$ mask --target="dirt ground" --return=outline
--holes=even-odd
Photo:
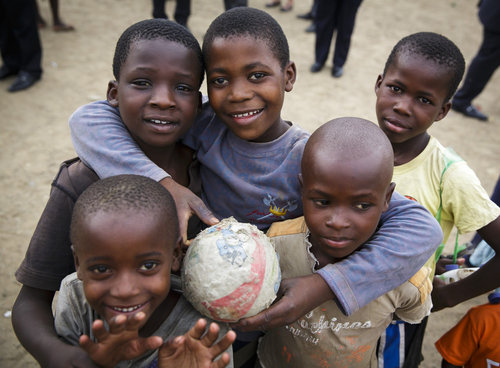
[[[122,31],[131,23],[151,17],[151,0],[68,0],[60,2],[63,19],[77,28],[75,32],[55,34],[50,27],[40,31],[43,48],[43,79],[29,90],[13,94],[5,92],[12,79],[0,82],[0,186],[2,193],[0,200],[0,313],[0,367],[37,367],[36,363],[19,344],[12,330],[9,314],[20,286],[14,278],[14,272],[24,256],[29,240],[48,197],[50,184],[61,162],[75,155],[70,138],[67,122],[69,116],[79,106],[104,97],[108,80],[112,78],[111,61],[115,43]],[[476,14],[476,0],[422,0],[418,1],[366,0],[360,9],[344,76],[334,80],[330,75],[331,61],[320,73],[312,75],[308,70],[313,61],[314,35],[303,32],[308,24],[295,16],[309,10],[312,0],[296,0],[294,11],[282,14],[276,7],[269,11],[280,23],[289,39],[292,59],[297,63],[298,78],[293,91],[286,96],[283,117],[311,131],[331,118],[342,116],[359,116],[375,121],[373,86],[393,45],[403,36],[418,31],[432,31],[444,34],[458,44],[469,63],[480,43],[482,30]],[[491,117],[487,123],[469,119],[451,111],[446,119],[431,128],[431,132],[446,146],[452,146],[474,168],[487,191],[491,192],[500,172],[500,105],[496,102],[500,92],[500,72],[496,72],[485,91],[474,101]],[[421,367],[439,367],[440,358],[433,346],[434,341],[458,321],[469,307],[486,302],[485,294],[460,305],[431,315],[424,347],[425,360]],[[188,25],[200,42],[211,20],[223,11],[223,0],[192,0],[192,13]],[[38,0],[43,17],[50,21],[49,0]],[[249,0],[249,6],[265,9],[265,0]],[[167,12],[173,14],[174,1],[167,1]],[[469,240],[471,235],[464,235],[461,240]]]

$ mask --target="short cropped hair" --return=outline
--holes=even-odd
[[[173,198],[169,192],[159,183],[149,178],[137,175],[119,175],[100,180],[90,185],[79,197],[75,204],[72,216],[71,227],[71,239],[73,243],[78,239],[83,226],[88,218],[97,213],[128,213],[144,215],[150,217],[164,220],[165,226],[171,233],[172,238],[176,241],[179,236],[179,223],[175,203]]]
[[[390,141],[380,128],[372,122],[361,118],[351,117],[342,117],[331,120],[324,124],[314,131],[308,140],[304,149],[304,157],[312,154],[316,158],[318,151],[322,156],[329,157],[334,157],[339,160],[358,159],[369,156],[377,157],[383,169],[385,178],[390,182],[392,177],[394,160],[393,151]],[[308,168],[302,167],[303,172]]]
[[[384,75],[397,56],[404,54],[409,55],[417,55],[434,62],[448,71],[451,76],[449,81],[448,94],[446,100],[447,102],[454,95],[463,76],[465,68],[465,60],[459,48],[450,40],[444,36],[433,32],[419,32],[402,38],[393,48],[386,62],[384,70]]]
[[[279,62],[283,70],[290,60],[288,41],[279,23],[270,15],[264,11],[249,7],[237,7],[229,10],[218,16],[210,25],[205,35],[202,48],[206,63],[208,57],[210,52],[210,48],[216,38],[220,38],[243,37],[248,36],[264,42],[269,48]]]
[[[138,41],[145,40],[154,40],[159,39],[176,43],[184,46],[195,53],[197,59],[200,65],[200,87],[204,77],[204,67],[200,44],[189,30],[185,27],[170,20],[157,18],[158,19],[149,19],[138,22],[132,25],[125,30],[120,37],[117,42],[113,59],[113,73],[116,80],[119,80],[120,71],[128,56],[132,44]]]

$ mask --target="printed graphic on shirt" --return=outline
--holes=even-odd
[[[287,199],[287,200],[276,197],[266,192],[266,197],[262,199],[264,204],[267,206],[266,212],[255,210],[247,214],[246,216],[249,222],[254,223],[270,223],[283,220],[291,217],[288,215],[298,207],[298,201],[294,199]]]

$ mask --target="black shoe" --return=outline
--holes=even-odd
[[[310,33],[314,33],[316,30],[315,24],[313,23],[311,23],[305,30],[305,32]]]
[[[488,120],[488,116],[480,112],[477,108],[470,104],[466,106],[461,105],[454,103],[452,103],[452,109],[468,117],[474,118],[482,121],[486,121]]]
[[[40,79],[40,75],[36,76],[27,72],[24,71],[20,71],[16,79],[8,89],[9,92],[13,92],[20,91],[26,89],[30,87],[36,82]]]
[[[18,73],[18,71],[16,70],[11,69],[5,65],[2,65],[0,68],[0,80],[6,79],[8,77],[14,75]]]
[[[323,64],[321,64],[317,62],[316,62],[310,67],[310,71],[313,73],[316,73],[320,71],[323,67]]]
[[[340,78],[343,74],[343,68],[338,66],[333,66],[331,73],[332,76],[336,78]]]
[[[307,12],[309,13],[302,14],[298,14],[297,17],[297,18],[307,20],[312,20],[313,18],[313,16],[311,12]]]

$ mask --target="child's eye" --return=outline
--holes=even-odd
[[[179,85],[175,88],[178,90],[184,92],[190,92],[194,89],[187,85]]]
[[[154,269],[158,266],[158,263],[153,261],[146,261],[148,262],[144,262],[140,267],[140,270],[146,271],[150,271]]]
[[[362,211],[369,209],[372,205],[369,203],[359,203],[355,205],[355,208],[359,210],[364,210]]]
[[[260,72],[256,72],[251,74],[249,79],[252,80],[257,80],[261,79],[265,77],[265,73]]]
[[[329,203],[329,201],[325,199],[314,199],[312,200],[315,205],[321,207],[327,206]]]
[[[217,86],[222,86],[227,85],[228,82],[227,79],[220,77],[219,77],[212,80],[212,83]]]
[[[391,85],[387,86],[394,92],[397,93],[401,92],[401,88],[397,86]]]
[[[90,268],[91,272],[98,274],[102,274],[106,273],[110,271],[109,267],[105,265],[97,265]]]
[[[150,81],[145,80],[134,80],[132,83],[133,85],[141,87],[149,87],[153,85],[149,82]]]
[[[424,97],[420,97],[420,101],[425,104],[432,104],[432,101]]]

